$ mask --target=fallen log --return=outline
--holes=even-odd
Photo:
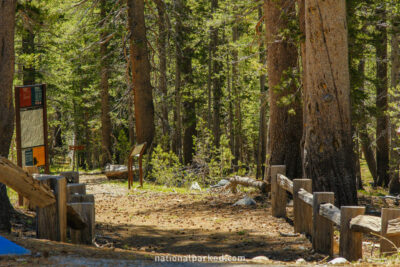
[[[264,193],[266,193],[268,188],[268,184],[264,181],[258,180],[252,179],[254,178],[246,177],[235,176],[230,178],[229,177],[229,182],[225,187],[225,189],[231,189],[232,193],[236,193],[237,189],[236,186],[240,185],[248,187],[254,187],[259,189]]]
[[[325,218],[328,219],[334,223],[338,226],[342,225],[341,224],[341,212],[339,208],[330,203],[328,203],[320,205],[319,214]]]
[[[43,208],[56,202],[56,198],[48,185],[43,184],[39,181],[35,179],[30,175],[22,169],[4,157],[0,157],[0,182],[11,188],[29,200],[33,205],[37,205],[38,207]]]
[[[379,234],[381,233],[381,218],[376,216],[364,215],[359,215],[350,220],[350,228],[352,231],[364,233],[368,234],[372,233]]]
[[[108,179],[128,179],[128,167],[124,165],[113,165],[109,164],[105,167],[104,172],[105,176],[106,175]],[[133,166],[132,171],[138,171],[138,168],[134,167]]]

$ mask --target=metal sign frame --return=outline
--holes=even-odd
[[[47,110],[47,95],[46,97],[47,85],[45,84],[34,84],[36,85],[31,85],[15,86],[15,90],[14,94],[15,94],[16,126],[16,138],[17,156],[17,160],[18,166],[23,167],[22,159],[21,128],[21,117],[20,94],[20,88],[28,88],[36,87],[40,86],[42,88],[42,92],[43,104],[42,103],[43,111],[43,133],[45,153],[45,161],[44,170],[46,174],[50,173],[49,159],[48,146],[48,133]]]

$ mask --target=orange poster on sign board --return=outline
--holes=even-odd
[[[33,153],[34,165],[37,166],[44,166],[45,164],[45,147],[43,146],[39,147],[37,147],[33,148]]]

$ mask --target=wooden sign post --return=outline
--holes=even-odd
[[[16,136],[17,158],[18,166],[22,168],[28,166],[44,167],[44,171],[47,175],[50,171],[49,169],[48,146],[47,103],[46,98],[46,84],[39,84],[35,85],[15,86],[16,128]],[[19,194],[19,205],[23,205],[23,198]]]
[[[146,146],[147,143],[145,141],[144,143],[136,145],[132,150],[129,156],[128,163],[128,187],[130,190],[132,183],[133,185],[133,157],[138,157],[139,165],[139,174],[140,186],[143,187],[143,178],[142,161],[142,157],[144,153]]]

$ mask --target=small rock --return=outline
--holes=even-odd
[[[296,264],[301,264],[306,263],[306,260],[302,258],[300,258],[296,260]]]
[[[199,182],[193,182],[190,187],[190,190],[194,190],[201,191],[201,188],[199,184],[197,183]]]
[[[238,200],[237,202],[232,205],[234,206],[249,206],[256,205],[256,202],[251,198],[247,196],[242,199]]]
[[[328,262],[328,264],[342,264],[349,263],[346,259],[342,257],[337,257],[339,258],[336,258]]]
[[[229,182],[228,180],[224,179],[220,180],[216,185],[211,186],[211,188],[220,187],[227,185]]]
[[[303,246],[299,246],[298,249],[301,250],[305,250],[307,249]]]
[[[269,258],[265,256],[257,256],[253,258],[252,257],[251,261],[256,262],[262,263],[270,261],[269,260]]]

